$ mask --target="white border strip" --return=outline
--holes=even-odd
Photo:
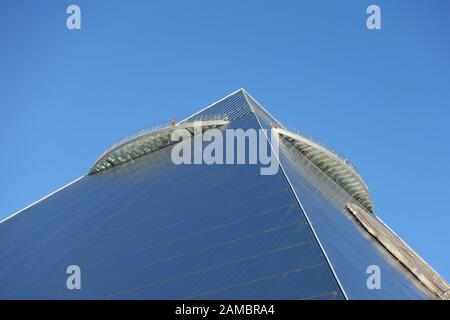
[[[42,201],[46,199],[56,193],[66,188],[80,180],[86,176],[88,175],[86,174],[78,178],[58,189],[47,195],[36,201],[24,208],[16,212],[0,221],[0,224],[3,223],[17,215],[29,208]]]

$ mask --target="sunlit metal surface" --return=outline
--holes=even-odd
[[[280,164],[293,191],[297,196],[303,212],[308,217],[320,243],[345,292],[348,299],[433,299],[435,296],[383,247],[368,234],[347,212],[346,205],[350,203],[361,205],[358,201],[309,160],[291,143],[281,138],[279,156]],[[261,126],[270,132],[272,128],[284,127],[253,100],[253,108]],[[371,265],[378,265],[382,271],[382,286],[380,290],[369,290],[366,284],[368,278],[367,269]]]
[[[84,177],[75,183],[0,225],[0,298],[7,299],[33,298],[38,299],[291,299],[343,299],[342,294],[292,193],[288,188],[281,172],[271,176],[261,176],[257,165],[174,165],[171,160],[172,145],[118,166]],[[74,264],[80,266],[82,274],[82,290],[68,290],[66,268]],[[258,128],[253,115],[248,115],[219,128],[223,130],[230,128]]]
[[[395,234],[375,217],[365,212],[365,210],[354,204],[350,203],[346,205],[348,210],[362,226],[369,233],[401,263],[412,273],[416,276],[419,281],[423,283],[426,287],[436,295],[436,298],[445,299],[450,299],[450,288],[447,282],[443,279],[419,256]]]
[[[288,142],[280,142],[280,161],[293,188],[298,197],[304,211],[308,216],[315,231],[349,299],[430,299],[434,296],[400,263],[362,228],[350,215],[345,207],[349,203],[360,205],[353,197],[340,187],[327,175],[313,164]],[[372,265],[377,265],[382,273],[382,284],[381,289],[371,290],[367,287],[367,268]]]
[[[280,139],[279,170],[275,175],[262,176],[257,165],[187,165],[175,165],[171,160],[172,145],[166,143],[170,133],[175,127],[192,126],[194,121],[225,121],[220,123],[208,123],[202,130],[215,127],[222,131],[228,129],[266,129],[269,136],[272,128],[286,129],[242,89],[195,114],[174,127],[159,127],[125,139],[107,150],[96,163],[109,156],[119,161],[109,167],[104,163],[96,170],[0,222],[0,299],[15,299],[258,299],[428,299],[437,297],[426,287],[347,211],[347,205],[352,204],[368,210],[348,185],[329,171],[320,161],[344,161],[333,154],[280,130],[287,138]],[[66,286],[68,265],[78,265],[82,271],[82,290],[68,290]],[[366,286],[369,265],[378,265],[382,271],[382,286],[380,290],[371,290]],[[310,158],[298,142],[314,147],[315,160]],[[195,135],[189,138],[199,142],[201,136]],[[349,166],[344,169],[359,177]],[[373,213],[366,213],[369,217],[378,220]],[[361,178],[358,183],[366,187]]]

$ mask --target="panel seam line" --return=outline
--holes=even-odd
[[[326,252],[313,226],[309,217],[292,185],[292,184],[286,173],[280,160],[278,155],[275,153],[272,145],[268,138],[267,133],[263,131],[265,137],[270,146],[272,152],[275,156],[279,164],[281,170],[288,184],[290,189],[303,212],[304,215],[312,231],[313,235],[319,246],[319,247],[323,254],[327,263],[328,264],[333,275],[338,285],[346,300],[350,300],[349,299],[336,273]],[[254,111],[254,115],[261,129],[263,129],[258,117]],[[247,104],[251,105],[244,93]]]

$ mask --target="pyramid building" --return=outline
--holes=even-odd
[[[449,286],[438,274],[376,216],[367,186],[351,164],[328,149],[287,129],[275,119],[246,90],[240,89],[182,121],[140,133],[122,140],[105,151],[82,177],[26,208],[0,222],[0,299],[431,299],[449,299]],[[265,129],[266,139],[262,141],[273,153],[272,136],[278,136],[277,173],[261,175],[261,165],[248,163],[222,164],[217,163],[175,164],[171,153],[181,142],[172,139],[173,131],[184,129],[194,141],[213,128],[217,132],[235,129]],[[75,272],[78,278],[72,282]]]

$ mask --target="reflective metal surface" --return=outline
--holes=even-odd
[[[347,212],[346,207],[348,203],[359,204],[356,200],[340,186],[310,161],[291,144],[280,140],[280,163],[293,191],[297,195],[304,212],[308,217],[325,253],[329,259],[330,264],[349,299],[429,299],[433,298],[432,294],[405,268],[386,250],[365,231]],[[367,274],[367,268],[373,265],[379,266],[381,271],[381,289],[369,289],[366,282],[371,274]],[[268,129],[274,125],[272,118],[266,111],[259,109],[257,102],[253,101],[255,113],[261,126]]]
[[[163,147],[92,175],[88,175],[0,223],[0,299],[346,299],[424,299],[433,298],[429,291],[346,211],[347,204],[358,204],[355,198],[308,159],[291,143],[281,140],[279,159],[281,168],[276,175],[260,175],[260,166],[247,164],[221,165],[174,165],[171,159],[171,145]],[[230,120],[219,129],[284,128],[244,90],[239,90],[181,122],[185,124],[197,120],[216,120],[218,116]],[[65,271],[70,264],[81,267],[81,290],[69,290],[65,284],[69,276]],[[374,265],[381,269],[381,289],[369,289],[367,268]]]
[[[85,177],[76,183],[0,225],[0,297],[8,299],[26,298],[75,299],[126,299],[179,299],[231,298],[264,299],[328,299],[343,298],[303,215],[281,172],[273,176],[260,176],[258,165],[172,165],[169,147],[116,167]],[[82,269],[82,290],[67,290],[66,285],[66,269],[68,265],[78,265]],[[254,116],[250,115],[228,125],[245,128],[257,126]]]

